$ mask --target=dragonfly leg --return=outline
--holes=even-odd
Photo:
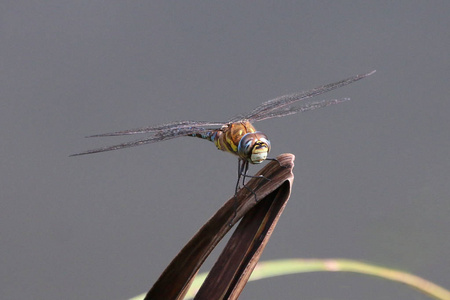
[[[248,170],[248,161],[243,160],[239,158],[238,161],[238,178],[236,182],[234,200],[233,207],[234,211],[234,215],[232,219],[233,221],[237,214],[237,195],[240,185],[239,187],[239,183],[243,174],[244,174],[245,170]],[[232,227],[232,222],[230,222],[229,226]],[[243,179],[243,183],[244,183],[245,177],[244,175]]]
[[[246,177],[257,178],[265,178],[262,176],[255,176],[247,175],[248,170],[249,166],[249,162],[246,160],[239,159],[238,176],[238,178],[236,186],[235,195],[236,197],[239,187],[240,187],[239,183],[241,178],[242,178],[242,187],[245,188],[252,193],[255,197],[255,201],[257,202],[256,193],[245,185],[245,181]]]
[[[238,160],[238,177],[235,188],[235,196],[236,196],[240,186],[239,183],[242,176],[243,175],[246,168],[245,165],[247,165],[247,170],[248,168],[248,162],[243,160],[240,157]],[[245,176],[243,179],[244,180]]]
[[[258,202],[257,196],[254,190],[253,190],[245,185],[245,180],[247,177],[252,178],[259,178],[270,181],[271,179],[261,175],[256,176],[247,174],[249,167],[249,162],[250,161],[239,158],[238,161],[238,178],[236,182],[235,191],[235,197],[234,195],[235,200],[233,204],[234,211],[234,215],[232,221],[237,215],[237,194],[241,186],[240,187],[241,177],[242,179],[242,188],[246,189],[253,194],[255,198],[255,202]],[[231,228],[232,224],[232,223],[228,224]]]
[[[241,174],[239,175],[243,177],[242,183],[244,188],[245,186],[245,178],[260,178],[264,179],[268,181],[272,180],[271,179],[266,177],[262,175],[256,175],[258,176],[253,175],[249,175],[247,174],[249,165],[248,162],[248,161],[245,162],[247,163],[245,167],[245,168]]]
[[[239,170],[240,174],[238,176],[237,188],[239,185],[239,178],[242,177],[242,187],[246,189],[253,194],[255,198],[255,202],[258,202],[258,200],[255,192],[251,189],[245,185],[245,180],[247,177],[252,178],[260,178],[269,181],[272,179],[266,177],[262,175],[258,175],[256,176],[247,174],[249,166],[249,161],[245,160],[240,160],[239,166]],[[237,194],[237,189],[236,192]]]
[[[287,166],[285,166],[281,165],[281,164],[277,158],[266,158],[266,160],[274,161],[278,162],[279,166],[283,168],[287,168]]]
[[[272,179],[266,177],[262,175],[256,175],[258,176],[252,175],[248,175],[247,173],[248,169],[248,165],[247,168],[243,174],[242,173],[243,181],[243,187],[247,187],[245,185],[245,178],[259,178],[269,181]]]
[[[255,192],[246,186],[245,185],[245,178],[247,177],[254,177],[248,175],[247,175],[249,163],[247,160],[244,160],[240,158],[238,160],[238,178],[236,182],[235,190],[234,203],[233,202],[234,215],[232,221],[237,215],[237,199],[238,201],[237,195],[240,185],[241,177],[242,179],[242,186],[252,193],[255,197],[255,201],[257,202],[258,201]],[[230,222],[229,226],[231,227],[232,225]],[[258,178],[259,178],[259,176],[253,176]]]

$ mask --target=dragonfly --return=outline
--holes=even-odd
[[[305,91],[281,96],[265,102],[261,104],[248,113],[238,115],[225,122],[193,121],[177,121],[154,126],[138,128],[128,130],[92,135],[86,137],[101,137],[120,136],[140,134],[148,134],[147,137],[111,146],[98,148],[70,155],[71,156],[78,156],[116,150],[159,142],[185,136],[200,138],[213,142],[218,149],[236,155],[238,159],[238,178],[235,191],[236,195],[242,177],[242,184],[245,188],[245,177],[255,177],[247,175],[249,164],[259,164],[266,160],[271,148],[271,143],[267,136],[253,127],[252,123],[272,118],[281,117],[325,107],[343,102],[351,99],[347,98],[309,102],[304,102],[300,105],[293,105],[299,102],[350,84],[373,74],[375,70],[368,73],[356,75],[334,83],[324,85]]]

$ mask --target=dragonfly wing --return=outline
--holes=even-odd
[[[350,100],[350,98],[344,98],[340,99],[326,100],[314,102],[309,102],[299,106],[293,107],[283,107],[280,109],[271,111],[271,112],[260,115],[253,116],[252,121],[259,121],[272,118],[278,117],[282,117],[297,113],[316,109],[339,103]]]
[[[78,153],[70,155],[71,156],[77,156],[96,153],[111,151],[143,145],[163,141],[184,136],[189,136],[197,134],[208,136],[213,134],[220,127],[213,129],[207,129],[200,125],[192,125],[188,127],[171,127],[155,132],[149,137],[132,141],[126,142],[120,144],[104,147],[93,149]],[[203,123],[206,124],[217,124],[215,123]],[[99,136],[109,136],[107,135],[96,135]]]
[[[375,69],[374,71],[364,74],[357,75],[337,82],[317,87],[313,89],[293,94],[286,95],[267,101],[263,103],[248,114],[241,117],[250,121],[250,122],[255,121],[262,120],[282,115],[276,113],[275,116],[271,116],[271,112],[278,111],[284,107],[289,106],[295,102],[307,99],[327,92],[347,85],[354,82],[362,79],[375,73]],[[302,110],[299,109],[297,112]]]
[[[111,146],[106,147],[102,147],[93,149],[78,153],[70,155],[71,156],[79,156],[89,154],[104,152],[132,147],[161,141],[164,140],[158,137],[151,137],[149,138],[141,139],[123,143]]]
[[[144,133],[165,132],[176,129],[191,129],[209,127],[220,127],[226,124],[225,122],[219,122],[197,121],[174,121],[176,122],[167,123],[149,127],[138,128],[127,130],[108,133],[99,134],[87,136],[88,137],[98,137],[115,136],[130,135]]]

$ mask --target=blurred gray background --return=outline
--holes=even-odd
[[[87,135],[187,119],[225,121],[238,113],[247,112],[262,102],[284,94],[304,90],[376,69],[377,74],[341,89],[320,96],[316,100],[351,97],[352,101],[307,113],[255,123],[272,141],[272,156],[287,152],[296,154],[295,180],[291,199],[263,255],[262,260],[297,257],[308,258],[340,257],[361,260],[408,271],[450,288],[450,150],[450,1],[376,1],[369,2],[341,1],[244,1],[226,2],[198,1],[46,1],[3,1],[0,5],[0,177],[0,299],[126,299],[149,289],[173,257],[207,219],[234,193],[237,158],[215,149],[214,144],[191,138],[184,138],[115,152],[68,158],[69,154],[128,140],[123,138],[83,139]],[[317,273],[281,277],[247,284],[241,299],[429,299],[406,286],[362,275]]]

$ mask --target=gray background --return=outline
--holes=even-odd
[[[450,200],[449,116],[450,112],[450,1],[384,1],[361,2],[349,1],[221,2],[199,1],[3,1],[0,5],[0,160],[0,299],[125,299],[147,290],[188,239],[234,192],[237,158],[215,149],[213,144],[188,137],[131,149],[69,159],[69,154],[121,141],[125,138],[83,139],[86,135],[186,119],[222,121],[279,95],[304,90],[376,69],[376,75],[318,98],[317,100],[351,96],[352,101],[312,112],[256,123],[256,127],[266,133],[272,141],[272,156],[287,152],[296,154],[295,183],[289,204],[263,255],[263,260],[296,257],[339,257],[357,259],[409,271],[450,288]],[[428,299],[404,285],[353,274],[319,274],[287,276],[248,284],[241,298],[245,299]]]

